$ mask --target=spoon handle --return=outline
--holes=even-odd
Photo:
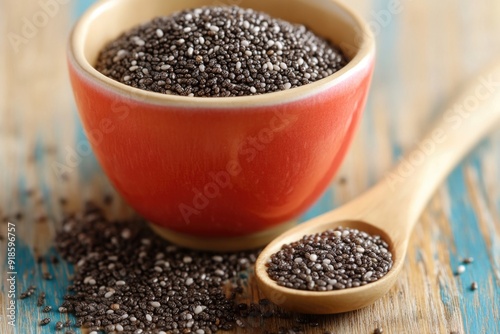
[[[400,236],[399,240],[406,240],[430,198],[438,187],[455,166],[464,156],[472,148],[500,122],[500,62],[497,63],[477,77],[454,99],[435,125],[415,148],[407,154],[393,170],[374,187],[363,196],[364,209],[362,215],[372,220],[378,225],[390,231],[391,235]]]

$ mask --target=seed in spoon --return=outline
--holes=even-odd
[[[280,251],[272,255],[267,270],[269,277],[276,281],[278,285],[299,290],[322,291],[329,291],[362,286],[382,278],[393,267],[392,255],[386,242],[379,236],[373,236],[360,230],[341,227],[332,230],[328,230],[322,233],[307,235],[298,241],[283,246]]]

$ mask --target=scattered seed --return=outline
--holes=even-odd
[[[45,302],[46,294],[43,292],[41,292],[38,298],[37,302],[37,306],[41,307],[42,306],[43,306]]]
[[[32,285],[28,288],[28,289],[20,294],[19,299],[24,299],[29,297],[35,293],[36,287]]]
[[[379,327],[374,330],[374,334],[381,334],[383,333],[383,329]]]
[[[64,326],[62,322],[60,321],[58,321],[55,326],[56,331],[57,330],[59,330],[63,329]]]
[[[45,306],[42,310],[43,312],[47,312],[46,313],[51,311],[52,309],[52,307],[47,305],[48,306]]]
[[[471,287],[470,287],[472,291],[474,291],[478,289],[478,284],[477,282],[473,282],[471,285]]]
[[[457,268],[456,274],[459,275],[465,272],[466,269],[464,265],[459,265]]]
[[[469,264],[474,262],[474,258],[472,257],[468,257],[464,258],[462,262],[465,264]]]
[[[260,299],[259,301],[259,305],[263,306],[267,306],[271,304],[271,302],[267,299]]]
[[[113,195],[109,194],[106,194],[103,199],[104,204],[107,205],[111,205],[113,202]],[[126,79],[125,76],[124,79]],[[129,79],[130,81],[130,78]]]
[[[242,320],[238,319],[236,321],[236,325],[240,327],[240,328],[244,328],[246,327],[244,322]]]
[[[102,211],[95,206],[91,206],[71,220],[65,218],[62,228],[56,235],[56,247],[61,257],[76,265],[71,292],[57,310],[62,313],[73,313],[77,319],[75,326],[87,328],[91,331],[103,330],[120,332],[133,333],[138,331],[157,333],[160,328],[165,332],[182,333],[184,328],[189,328],[191,333],[213,333],[218,330],[235,327],[240,312],[234,299],[226,298],[224,290],[227,283],[236,284],[233,295],[243,293],[239,280],[239,273],[251,268],[257,257],[258,251],[214,255],[209,253],[183,249],[170,244],[148,229],[146,223],[134,220],[113,223],[106,219]],[[127,229],[133,237],[124,242],[112,242]],[[186,311],[182,312],[179,306],[186,307]],[[154,269],[156,267],[162,268],[161,272]],[[71,224],[71,228],[66,228],[66,224]],[[137,311],[143,309],[144,313]]]
[[[49,318],[45,318],[43,319],[39,322],[40,326],[44,326],[50,323],[51,321],[51,319]]]

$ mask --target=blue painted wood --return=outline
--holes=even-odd
[[[451,222],[453,241],[456,246],[450,253],[450,262],[453,268],[457,268],[462,258],[470,256],[474,257],[474,263],[467,266],[468,270],[462,274],[456,276],[457,283],[461,289],[462,293],[459,299],[465,328],[468,333],[500,333],[500,323],[499,319],[500,309],[500,290],[498,286],[498,277],[495,277],[495,271],[500,271],[500,267],[492,268],[491,257],[500,257],[500,253],[494,254],[486,245],[478,223],[479,218],[471,203],[470,194],[464,181],[465,165],[469,161],[454,171],[447,182],[448,189],[453,196],[451,203]],[[476,165],[476,171],[480,171],[480,161],[477,156],[472,160],[472,164]],[[478,292],[473,292],[470,287],[472,282],[477,282],[479,286]],[[489,304],[493,301],[492,307],[483,307]],[[499,240],[491,240],[497,243]]]
[[[301,223],[302,222],[317,216],[330,210],[331,210],[334,202],[334,190],[330,187],[317,202],[300,218]]]
[[[80,1],[75,1],[73,9],[73,14],[75,19],[79,17],[93,4],[98,0],[78,0]]]
[[[57,307],[64,300],[65,288],[70,284],[69,279],[73,272],[72,266],[62,261],[60,264],[54,265],[49,260],[52,255],[58,257],[57,253],[52,247],[43,257],[47,264],[44,269],[37,261],[37,256],[33,253],[33,248],[26,244],[22,239],[18,239],[16,245],[16,251],[18,260],[16,264],[17,278],[17,324],[14,333],[24,334],[33,333],[45,333],[49,334],[54,333],[54,326],[57,321],[65,321],[69,319],[74,322],[74,317],[70,315],[57,312]],[[34,294],[22,300],[18,298],[22,293],[28,290],[33,285],[36,289]],[[45,292],[46,296],[45,302],[43,307],[37,307],[38,298],[41,292]],[[51,318],[51,323],[43,327],[37,325],[37,321],[47,317]],[[42,308],[47,305],[52,306],[54,310],[48,313],[42,312]],[[45,272],[49,272],[54,278],[51,280],[46,280],[42,277]],[[20,222],[15,224],[19,227]]]

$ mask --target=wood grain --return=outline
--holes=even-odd
[[[54,161],[64,162],[68,151],[85,141],[76,113],[66,74],[64,48],[71,22],[90,1],[73,1],[61,6],[54,17],[16,52],[9,41],[8,32],[21,32],[24,17],[29,19],[40,10],[40,2],[33,0],[8,0],[0,2],[0,219],[7,217],[17,228],[18,291],[23,291],[31,284],[37,283],[39,291],[46,291],[50,305],[59,304],[73,268],[65,264],[43,268],[35,264],[38,254],[55,254],[51,245],[56,223],[64,210],[77,210],[87,198],[102,201],[104,195],[113,191],[93,157],[85,156],[65,179],[58,178],[51,167]],[[400,0],[400,13],[386,15],[394,0],[351,0],[350,4],[366,17],[376,30],[378,53],[375,75],[365,115],[357,136],[341,170],[326,194],[303,218],[310,218],[348,201],[371,186],[386,173],[404,151],[410,148],[442,110],[450,96],[475,73],[500,55],[500,2],[493,0],[471,2],[466,0]],[[382,326],[385,333],[500,333],[500,135],[498,131],[480,145],[446,181],[436,194],[415,228],[401,277],[390,293],[370,307],[349,313],[318,318],[320,327],[307,329],[306,333],[322,333],[327,329],[337,333],[372,333],[375,327]],[[19,304],[17,332],[7,325],[4,317],[6,312],[5,241],[0,241],[1,256],[0,333],[52,333],[59,314],[51,314],[53,321],[47,328],[35,325],[42,315],[34,297]],[[280,326],[290,328],[296,325],[294,320],[249,321],[242,333],[260,333],[266,330],[277,331]],[[117,199],[109,210],[110,215],[128,216],[132,211]],[[472,256],[476,259],[461,276],[455,276],[454,272],[463,256]],[[247,298],[255,299],[260,295],[251,279]],[[43,270],[49,270],[56,278],[50,282],[40,279]],[[480,288],[475,292],[468,290],[472,281],[478,282]],[[7,224],[0,222],[0,234],[5,236]],[[69,202],[64,208],[58,201],[63,195]],[[15,219],[17,211],[24,214],[22,219]]]

